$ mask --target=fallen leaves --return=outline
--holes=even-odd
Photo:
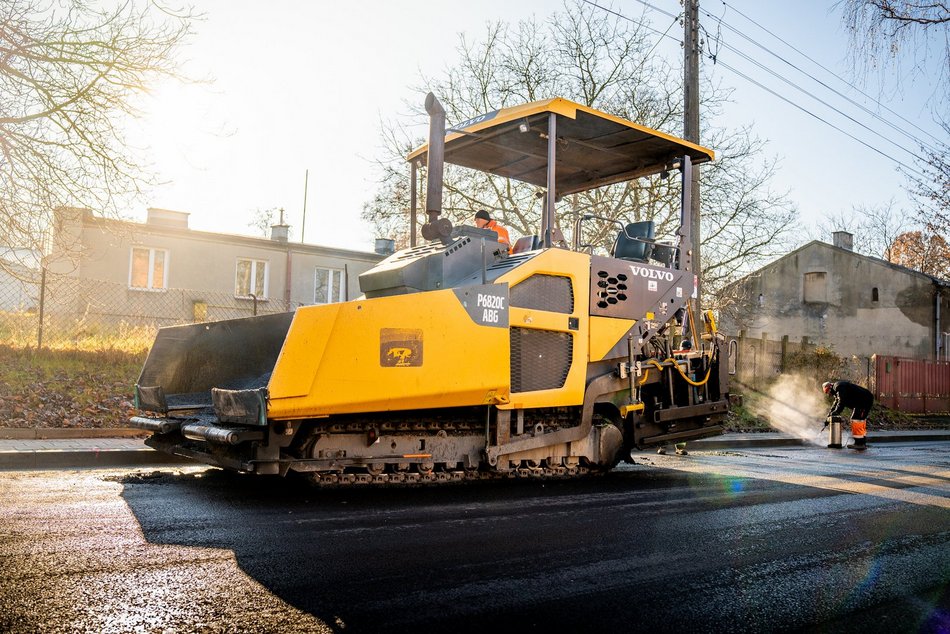
[[[44,352],[40,355],[32,355],[23,351],[0,347],[0,427],[69,428],[105,428],[128,427],[128,418],[134,414],[132,389],[141,367],[141,358],[138,354],[116,359],[115,353],[100,357],[93,353],[79,355],[72,353]]]

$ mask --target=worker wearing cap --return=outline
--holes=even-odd
[[[488,211],[483,209],[477,211],[474,217],[476,226],[481,229],[487,229],[495,232],[498,236],[498,241],[506,246],[510,252],[511,246],[510,238],[508,230],[492,219]]]
[[[847,381],[823,382],[822,389],[825,394],[833,395],[835,400],[827,417],[838,415],[846,408],[852,408],[851,427],[851,434],[855,441],[847,447],[860,451],[867,449],[866,440],[866,420],[874,401],[873,394],[865,388]]]

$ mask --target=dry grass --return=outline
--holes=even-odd
[[[49,318],[45,320],[43,332],[43,350],[58,351],[81,351],[95,353],[110,351],[132,354],[138,354],[146,352],[154,341],[157,330],[156,325],[133,325],[124,321],[109,325],[100,323],[92,323],[82,319],[57,319]],[[0,344],[15,349],[37,349],[39,336],[37,315],[27,312],[0,312]]]

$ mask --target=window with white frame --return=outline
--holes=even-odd
[[[165,290],[167,287],[169,254],[168,250],[145,247],[133,247],[131,251],[130,262],[129,287],[134,289],[151,290]]]
[[[259,299],[266,299],[268,295],[268,262],[264,260],[257,260],[245,258],[238,258],[236,266],[235,296],[246,297],[253,295]]]
[[[343,271],[339,269],[322,268],[318,267],[315,271],[315,281],[314,304],[322,304],[343,301],[345,286],[343,279]]]

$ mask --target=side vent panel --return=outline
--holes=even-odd
[[[568,314],[572,314],[574,310],[574,296],[571,281],[569,277],[541,274],[534,274],[510,288],[510,305],[515,307]]]
[[[511,392],[526,392],[549,389],[563,388],[571,366],[573,347],[573,338],[571,334],[562,332],[512,327],[510,331],[511,361]]]
[[[611,273],[607,271],[601,270],[596,272],[596,288],[595,292],[597,301],[597,308],[606,309],[621,302],[625,302],[628,298],[628,276],[624,273]]]

